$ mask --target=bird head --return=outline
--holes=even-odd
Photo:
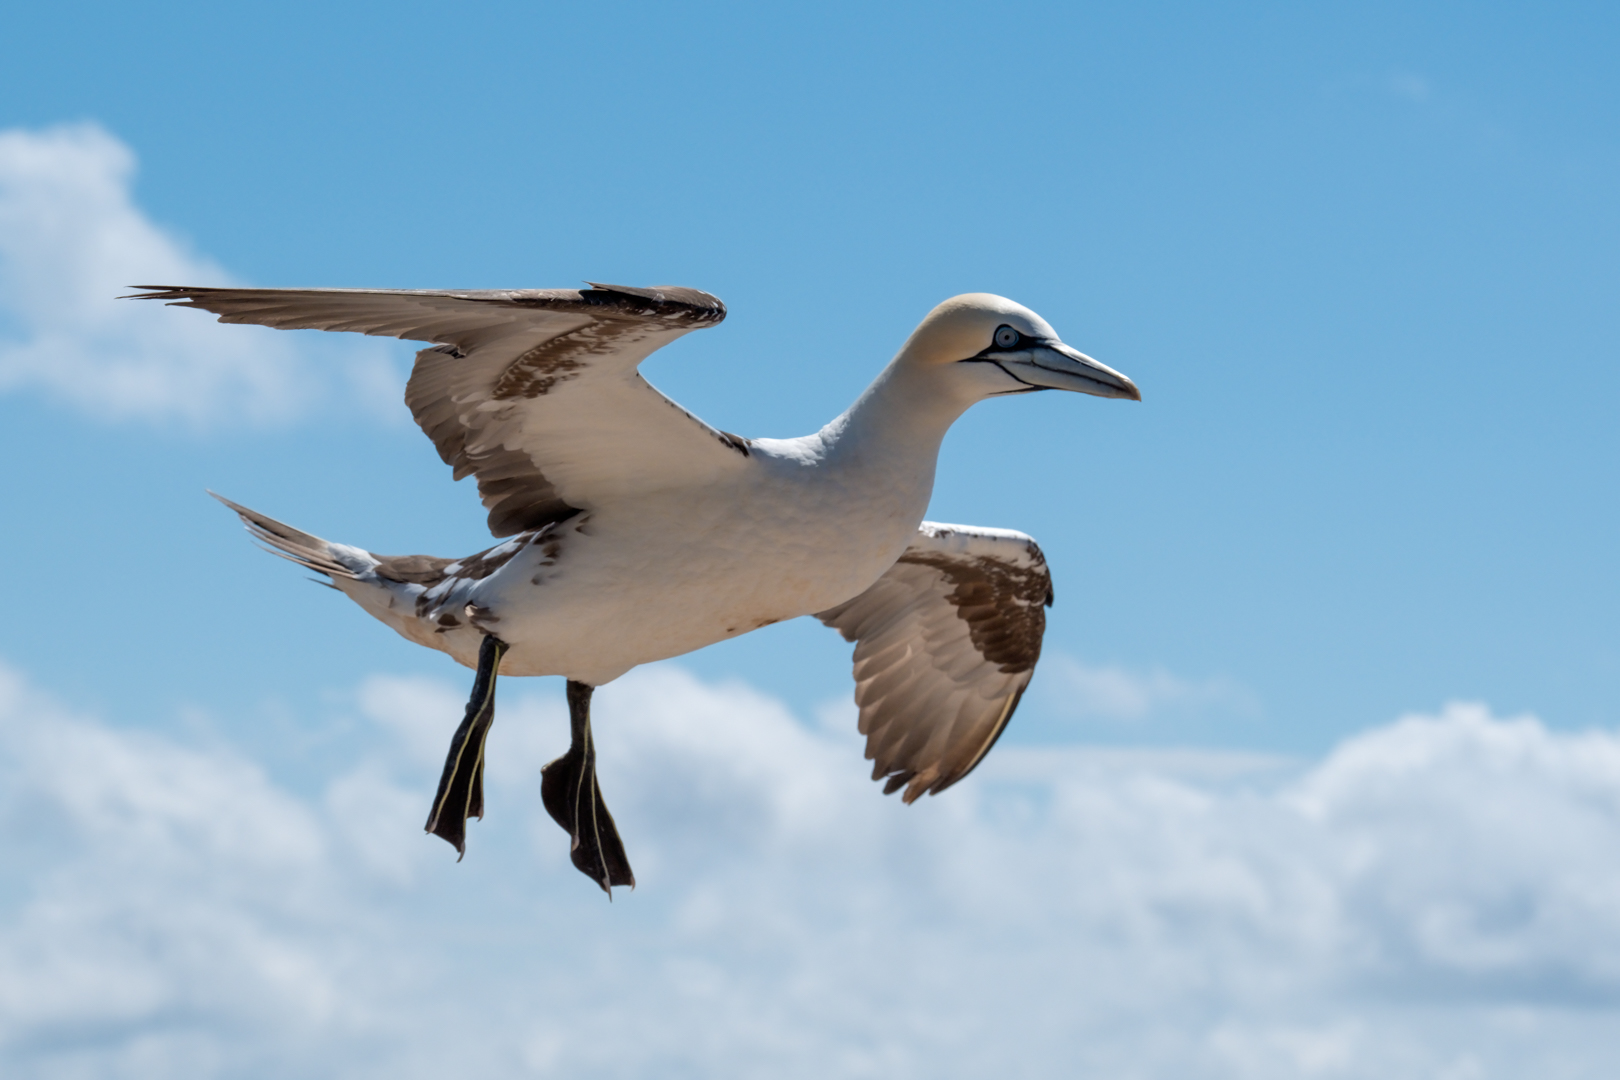
[[[974,292],[947,299],[930,312],[914,332],[900,353],[906,363],[934,370],[950,380],[954,391],[973,400],[1052,389],[1069,390],[1105,397],[1140,400],[1141,394],[1131,379],[1063,343],[1049,324],[1036,313],[1004,297]]]

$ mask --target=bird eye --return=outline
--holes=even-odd
[[[1014,347],[1019,343],[1021,336],[1018,331],[1009,326],[1003,325],[996,330],[993,339],[994,343],[998,348],[1007,349]]]

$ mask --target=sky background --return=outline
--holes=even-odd
[[[479,1063],[488,1076],[552,1075],[1429,1077],[1610,1076],[1620,1056],[1620,423],[1619,15],[1604,5],[676,5],[303,5],[172,12],[98,3],[7,8],[0,90],[0,551],[13,571],[0,662],[0,1063],[14,1076],[424,1076]],[[1143,388],[1141,405],[1054,393],[976,406],[947,437],[930,518],[1029,531],[1047,551],[1058,592],[1039,673],[1009,733],[975,778],[908,809],[867,782],[849,699],[849,646],[803,619],[635,673],[597,695],[603,780],[641,884],[609,905],[571,867],[537,796],[537,769],[567,745],[559,685],[506,682],[492,744],[490,819],[471,827],[467,860],[418,831],[469,676],[255,550],[206,487],[309,531],[386,553],[464,554],[489,545],[475,491],[447,472],[398,401],[412,350],[393,341],[215,325],[207,315],[113,300],[130,284],[567,288],[584,280],[695,285],[723,297],[732,314],[648,361],[651,381],[717,427],[749,435],[802,435],[843,410],[938,300],[976,289],[1010,295]]]

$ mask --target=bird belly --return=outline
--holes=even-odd
[[[891,566],[917,528],[908,508],[851,513],[845,500],[835,516],[811,493],[803,499],[749,499],[746,492],[718,493],[704,500],[685,492],[639,502],[634,515],[590,511],[561,529],[548,549],[531,546],[468,592],[481,612],[480,625],[510,645],[501,673],[516,675],[561,675],[599,686],[637,665],[682,654],[790,618],[824,610],[861,592]],[[458,654],[477,650],[470,639]]]

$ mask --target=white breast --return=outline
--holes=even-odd
[[[861,592],[891,566],[914,534],[926,508],[932,477],[931,466],[898,486],[892,471],[826,461],[818,435],[803,439],[762,442],[751,448],[751,465],[732,484],[663,492],[642,499],[630,510],[591,511],[558,532],[553,548],[531,547],[472,590],[468,597],[498,619],[490,628],[512,646],[502,671],[511,674],[560,674],[599,686],[639,664],[678,655],[778,621],[824,610]]]

